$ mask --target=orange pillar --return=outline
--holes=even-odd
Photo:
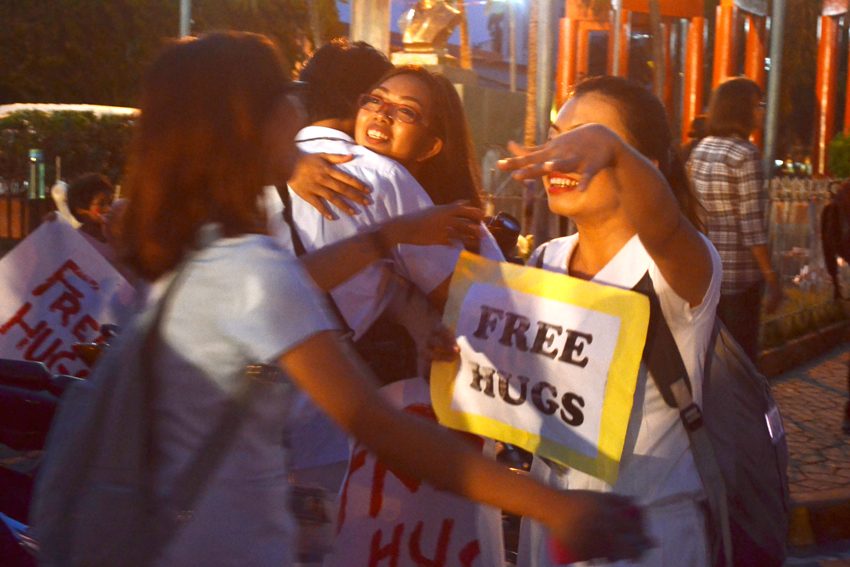
[[[765,77],[766,75],[764,65],[766,49],[765,48],[765,17],[750,14],[746,14],[747,30],[745,52],[745,67],[744,74],[749,78],[759,85],[763,92],[765,88]],[[761,146],[763,138],[763,125],[759,125],[758,129],[752,134],[752,140],[756,145]]]
[[[846,91],[845,112],[844,115],[844,131],[845,135],[850,135],[850,64],[848,64],[848,72],[846,86],[847,84]],[[848,60],[850,63],[850,48],[848,48],[848,52],[847,54]]]
[[[836,57],[837,53],[837,23],[831,16],[822,16],[820,20],[820,33],[816,87],[815,125],[816,129],[815,144],[815,173],[822,175],[827,174],[827,153],[828,145],[834,133],[834,126],[836,83],[838,62]]]
[[[687,141],[687,132],[693,119],[702,112],[703,72],[704,50],[704,32],[705,22],[703,17],[695,17],[690,20],[688,31],[686,50],[686,56],[684,72],[684,93],[682,141]]]
[[[712,86],[716,87],[727,78],[735,74],[735,25],[737,9],[731,1],[724,0],[722,4],[717,7],[715,31],[714,64]]]
[[[556,74],[556,91],[555,93],[556,105],[559,109],[569,95],[569,91],[576,82],[577,38],[578,22],[572,18],[563,18],[560,20],[559,35],[559,59]]]
[[[587,76],[589,67],[589,48],[590,30],[586,22],[582,22],[577,25],[576,42],[576,79],[578,80]]]
[[[672,44],[674,24],[670,21],[662,23],[664,32],[664,56],[665,72],[664,95],[664,102],[669,115],[673,116],[674,101],[673,103],[674,84],[676,80],[676,76],[673,63],[673,53]]]
[[[631,11],[622,8],[622,24],[620,30],[616,30],[611,33],[620,33],[620,54],[614,54],[614,58],[619,56],[619,76],[626,77],[628,74],[629,50],[630,44],[630,19]],[[611,44],[613,47],[613,40]]]
[[[745,69],[744,74],[749,78],[755,82],[764,90],[765,86],[765,56],[766,52],[765,33],[765,17],[747,14],[746,19],[748,25],[748,29],[746,39],[745,62]]]

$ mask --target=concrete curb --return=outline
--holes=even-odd
[[[789,341],[781,346],[761,352],[758,358],[758,369],[769,378],[778,376],[785,372],[803,364],[827,352],[841,343],[850,340],[850,321],[842,321]]]
[[[814,493],[802,493],[792,496],[788,544],[792,547],[803,548],[816,545],[843,540],[850,539],[850,487],[826,491],[821,491]]]

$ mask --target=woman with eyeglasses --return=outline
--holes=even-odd
[[[360,96],[353,136],[359,145],[398,162],[416,179],[437,206],[462,200],[481,208],[480,183],[462,103],[453,85],[444,77],[414,65],[391,69],[367,92]],[[422,549],[431,550],[438,546],[444,521],[450,521],[453,527],[445,549],[450,564],[460,563],[459,556],[467,546],[475,545],[474,565],[495,565],[504,562],[500,511],[440,491],[428,484],[411,491],[396,483],[389,496],[393,505],[381,508],[375,514],[370,498],[372,478],[385,465],[359,444],[353,447],[351,470],[344,483],[340,501],[340,523],[334,549],[325,562],[326,567],[349,566],[352,551],[360,549],[377,528],[390,535],[401,517],[413,525],[421,519]],[[420,365],[420,376],[397,376],[395,381],[383,387],[382,391],[396,406],[434,420],[426,369]],[[487,236],[474,251],[487,258],[500,261],[504,259],[496,240]],[[464,434],[479,451],[491,456],[495,455],[495,442]],[[428,295],[440,311],[447,296],[449,279]],[[398,567],[418,565],[407,547],[399,555]],[[424,250],[419,265],[405,266],[409,272],[427,268],[429,260]],[[410,326],[423,325],[421,318]]]

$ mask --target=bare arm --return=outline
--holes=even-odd
[[[579,559],[595,557],[636,557],[649,544],[643,535],[639,516],[626,499],[610,494],[573,491],[559,493],[529,478],[517,475],[493,461],[486,459],[458,437],[428,421],[394,409],[377,393],[375,380],[347,343],[335,332],[325,332],[314,335],[281,357],[280,366],[326,412],[341,426],[363,442],[392,468],[402,473],[427,480],[437,487],[488,504],[537,519],[549,526],[556,538]]]
[[[311,276],[321,289],[329,291],[372,263],[388,256],[395,245],[403,243],[423,245],[438,244],[447,244],[454,240],[468,241],[480,238],[478,226],[482,213],[479,209],[461,204],[450,204],[430,208],[421,212],[398,217],[382,223],[376,230],[360,234],[324,247],[305,255],[301,258]]]
[[[709,250],[697,231],[682,213],[672,192],[658,168],[609,129],[597,124],[589,124],[559,135],[540,147],[518,151],[526,155],[500,161],[499,165],[502,169],[515,170],[515,177],[524,179],[541,176],[553,171],[576,172],[582,175],[579,187],[586,189],[590,179],[604,169],[609,171],[618,189],[623,209],[646,249],[676,293],[695,307],[701,303],[711,281],[712,265]]]

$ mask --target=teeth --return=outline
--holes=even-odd
[[[578,186],[578,181],[571,178],[563,177],[550,177],[549,180],[551,186],[562,188],[572,188]]]
[[[388,140],[388,136],[382,132],[378,130],[374,129],[368,129],[366,134],[369,138],[377,140],[384,141]]]

